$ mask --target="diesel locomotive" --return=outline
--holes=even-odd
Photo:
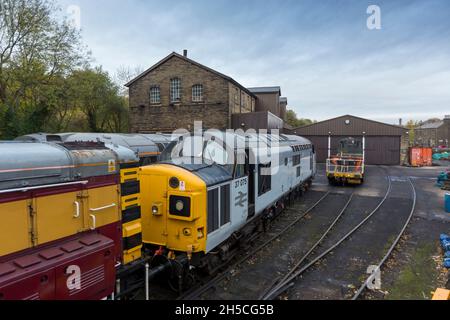
[[[152,268],[162,264],[169,265],[166,259],[180,261],[179,265],[183,265],[209,273],[213,273],[237,253],[242,246],[248,245],[255,233],[264,228],[265,223],[281,212],[288,201],[309,187],[316,173],[316,167],[314,147],[309,140],[297,136],[277,135],[217,133],[208,137],[184,136],[173,142],[165,149],[158,164],[140,168],[143,236],[143,243],[148,248],[152,248]]]
[[[364,182],[365,168],[365,137],[358,139],[350,137],[339,140],[339,142],[337,154],[331,156],[327,159],[326,170],[326,174],[330,184],[361,184]],[[331,150],[330,144],[328,149]]]
[[[102,299],[112,295],[116,289],[117,273],[127,266],[140,259],[142,250],[140,212],[140,196],[138,175],[139,159],[129,148],[97,142],[51,144],[51,143],[1,142],[0,150],[0,299],[18,300],[57,299]]]

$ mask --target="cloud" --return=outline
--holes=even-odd
[[[83,36],[87,45],[92,49],[96,62],[112,73],[121,65],[149,67],[172,51],[188,49],[190,57],[234,78],[245,86],[280,85],[292,108],[301,116],[320,120],[348,113],[393,122],[400,118],[426,118],[430,115],[441,117],[450,112],[450,41],[450,21],[447,16],[450,6],[449,1],[376,1],[382,12],[382,30],[370,31],[366,28],[367,6],[374,3],[365,0],[352,2],[344,1],[209,1],[203,0],[181,1],[114,1],[60,0],[61,5],[77,4],[81,7]]]

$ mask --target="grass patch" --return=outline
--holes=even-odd
[[[389,293],[385,298],[392,300],[406,300],[431,299],[431,292],[435,290],[439,274],[436,263],[432,258],[435,253],[435,245],[430,243],[429,243],[415,249],[408,262],[400,273],[398,278],[394,282],[392,287],[387,289]]]

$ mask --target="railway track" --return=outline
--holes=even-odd
[[[193,289],[188,291],[179,297],[178,296],[178,300],[194,300],[199,298],[203,294],[218,284],[224,279],[231,274],[232,270],[246,261],[275,241],[282,236],[299,222],[314,209],[331,194],[331,191],[328,191],[317,201],[305,211],[293,220],[288,222],[287,225],[283,226],[281,230],[277,232],[267,240],[245,255],[236,261],[229,265],[228,265],[226,269],[220,273],[206,280],[198,286],[194,287]]]
[[[317,256],[311,259],[309,263],[302,265],[307,259],[310,259],[313,252],[321,243],[328,233],[327,231],[321,238],[295,265],[281,280],[275,282],[260,298],[262,300],[271,300],[276,298],[294,286],[295,280],[337,248],[345,241],[358,231],[361,227],[367,223],[382,206],[386,201],[390,194],[392,189],[392,181],[388,175],[388,187],[385,195],[375,208],[359,223],[330,247]],[[396,238],[390,247],[387,253],[377,266],[376,271],[380,269],[395,248],[408,225],[414,212],[416,201],[416,194],[414,186],[409,178],[408,180],[413,190],[413,205],[407,219]],[[361,286],[352,298],[357,300],[367,287],[368,284],[374,279],[375,273],[373,273]]]
[[[357,291],[352,298],[352,300],[357,300],[363,293],[367,288],[369,284],[374,280],[375,272],[380,272],[381,272],[381,268],[385,263],[388,259],[404,234],[412,218],[415,211],[417,196],[414,184],[409,177],[408,181],[412,189],[413,195],[413,202],[411,210],[409,215],[404,225],[385,255],[378,264],[374,271],[374,273],[367,278],[366,280]]]

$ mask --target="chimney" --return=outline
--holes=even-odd
[[[400,118],[399,121],[399,126],[402,126],[402,118]]]
[[[444,119],[444,123],[446,123],[450,125],[450,115],[445,115]]]
[[[183,56],[186,57],[187,57],[187,54],[188,52],[185,48],[183,51]]]

